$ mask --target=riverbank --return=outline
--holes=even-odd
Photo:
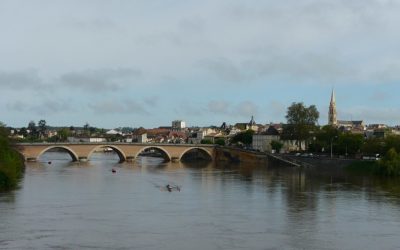
[[[23,160],[18,152],[13,149],[6,132],[1,126],[0,131],[0,191],[10,190],[16,187],[23,173],[24,169],[24,164]]]

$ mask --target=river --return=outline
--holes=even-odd
[[[397,180],[350,176],[337,171],[304,170],[252,164],[224,165],[204,164],[163,163],[160,158],[146,157],[138,158],[135,163],[118,164],[118,155],[97,153],[86,163],[71,163],[68,153],[50,152],[43,155],[38,163],[28,163],[19,189],[12,192],[0,193],[0,249],[188,249],[193,250],[202,249],[400,249],[400,185]],[[181,191],[175,190],[168,192],[164,186],[168,184],[181,187]]]

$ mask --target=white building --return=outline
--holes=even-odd
[[[172,121],[172,130],[181,130],[186,128],[186,126],[185,121],[179,120],[174,120],[176,121]]]
[[[137,136],[137,142],[140,143],[147,143],[148,141],[147,137],[147,133],[144,133]]]
[[[121,134],[121,132],[114,129],[112,129],[108,131],[105,133],[108,135],[114,135]]]
[[[201,129],[200,130],[193,132],[189,138],[188,139],[188,143],[191,144],[200,144],[203,139],[207,134],[207,132],[205,130]]]

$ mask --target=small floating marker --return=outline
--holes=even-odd
[[[48,164],[51,164],[53,162],[49,161],[48,160]]]
[[[114,169],[110,170],[113,172],[111,173],[116,173],[116,170]]]

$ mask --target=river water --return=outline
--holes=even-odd
[[[339,172],[307,170],[248,164],[231,165],[164,163],[159,158],[143,157],[132,163],[119,164],[117,155],[96,153],[88,163],[71,163],[68,154],[50,152],[43,155],[38,163],[29,163],[19,189],[9,193],[0,193],[0,249],[203,249],[400,249],[400,185],[397,180],[379,179],[368,177],[349,176]],[[168,184],[181,187],[180,191],[168,192],[164,187]]]

